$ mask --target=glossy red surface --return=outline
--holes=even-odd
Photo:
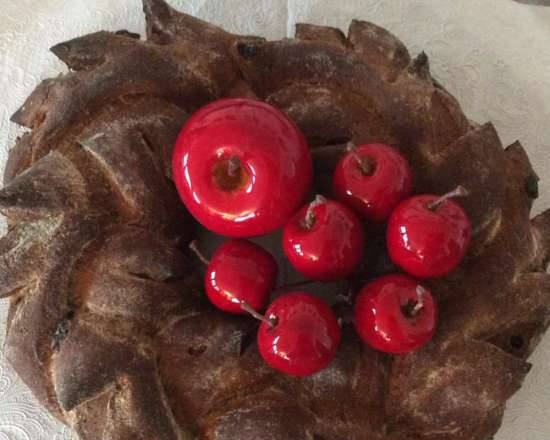
[[[214,102],[202,108],[191,117],[180,134],[175,147],[173,158],[173,172],[175,183],[181,198],[194,217],[205,227],[219,234],[234,237],[245,237],[265,234],[281,228],[299,206],[310,189],[312,178],[312,161],[306,141],[296,126],[279,110],[262,102],[243,99],[228,99]],[[242,164],[245,177],[242,186],[234,190],[225,190],[220,187],[213,175],[217,165],[232,157],[238,158]]]
[[[273,328],[263,321],[258,332],[258,347],[261,355],[271,367],[284,373],[295,376],[307,376],[315,373],[327,367],[334,358],[341,340],[341,331],[333,311],[323,300],[310,294],[299,292],[293,292],[277,298],[268,308],[265,316],[270,319],[276,319],[276,323]]]
[[[417,286],[418,282],[409,276],[397,274],[382,277],[365,286],[360,292],[356,299],[354,318],[354,324],[357,332],[363,341],[379,351],[395,354],[403,354],[416,350],[431,340],[436,330],[437,318],[437,306],[430,292],[426,288],[422,296],[423,306],[413,317],[407,315],[403,310],[409,302],[418,300]]]
[[[365,242],[363,228],[357,216],[353,211],[337,201],[328,200],[314,208],[315,221],[310,230],[304,227],[303,222],[309,205],[302,207],[293,217],[285,227],[283,233],[283,249],[288,259],[295,269],[307,277],[315,280],[328,281],[344,278],[350,274],[360,262],[363,256]]]
[[[257,311],[263,311],[276,282],[277,276],[277,263],[271,254],[259,246],[246,240],[240,239],[233,239],[225,242],[217,249],[208,266],[205,276],[205,288],[207,296],[214,305],[225,312],[244,314],[246,313],[241,307],[241,302],[246,302]]]
[[[407,199],[396,208],[390,217],[387,230],[387,244],[389,254],[394,263],[416,277],[423,278],[437,277],[446,275],[459,265],[467,250],[471,237],[471,225],[467,215],[460,205],[451,200],[446,200],[435,211],[427,208],[428,203],[438,200],[438,196],[428,195],[421,195]]]
[[[350,152],[341,159],[335,170],[333,178],[333,188],[335,196],[347,205],[353,208],[365,218],[377,223],[385,221],[400,201],[409,196],[412,190],[412,172],[406,159],[393,147],[383,144],[365,144],[356,147],[355,152],[360,158],[365,158],[371,162],[374,168],[371,175],[365,175],[358,163],[358,158]]]

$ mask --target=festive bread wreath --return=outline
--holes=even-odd
[[[11,298],[5,351],[14,368],[40,401],[53,415],[74,428],[82,440],[148,439],[269,440],[490,440],[499,427],[506,400],[518,390],[531,365],[526,361],[548,325],[550,313],[550,280],[545,272],[550,250],[550,210],[530,220],[531,203],[537,196],[537,178],[520,143],[503,148],[492,124],[479,125],[467,119],[456,100],[431,76],[426,54],[411,58],[405,46],[386,30],[364,21],[352,21],[347,36],[337,29],[306,24],[297,25],[296,38],[270,42],[260,38],[234,35],[174,10],[161,0],[144,0],[148,40],[127,32],[99,32],[59,44],[51,49],[72,71],[41,83],[12,119],[29,130],[11,150],[0,197],[0,210],[8,219],[9,231],[1,241],[0,296]],[[364,345],[348,323],[343,325],[341,345],[334,363],[320,373],[303,379],[282,375],[263,364],[254,341],[255,320],[216,311],[203,297],[199,263],[187,249],[195,230],[171,182],[171,155],[177,133],[193,111],[223,96],[260,99],[284,111],[304,133],[314,157],[316,186],[323,191],[345,143],[383,142],[397,146],[415,171],[415,193],[444,193],[462,183],[471,193],[460,202],[473,224],[472,244],[460,267],[449,276],[425,281],[440,303],[439,329],[428,346],[404,356],[388,356]],[[383,266],[375,256],[371,268]]]

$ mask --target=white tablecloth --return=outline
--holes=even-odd
[[[520,139],[529,152],[535,168],[541,178],[541,196],[534,207],[537,212],[550,204],[550,8],[525,5],[508,0],[171,0],[172,4],[180,9],[224,26],[231,31],[277,38],[292,34],[295,22],[302,21],[338,26],[345,30],[351,18],[362,18],[386,27],[403,39],[413,54],[425,49],[429,56],[434,74],[460,100],[469,117],[480,122],[493,120],[505,144]],[[63,66],[46,50],[55,43],[100,29],[115,30],[122,28],[143,33],[143,20],[140,0],[0,0],[0,165],[4,165],[8,149],[18,132],[16,127],[9,123],[9,117],[40,80],[63,71]],[[532,357],[534,367],[522,389],[510,402],[498,440],[549,440],[550,434],[550,334]],[[0,440],[58,440],[71,438],[70,431],[57,423],[41,409],[7,363],[0,351]],[[0,301],[0,347],[3,341],[7,302]]]

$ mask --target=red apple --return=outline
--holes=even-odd
[[[354,209],[365,218],[376,223],[384,222],[400,201],[409,196],[412,190],[412,172],[406,159],[393,147],[383,144],[366,144],[357,146],[349,145],[347,154],[341,159],[336,168],[333,178],[333,190],[338,199]]]
[[[312,161],[305,138],[294,124],[281,112],[268,104],[248,99],[227,99],[214,102],[197,111],[185,125],[177,140],[173,157],[173,174],[175,183],[181,198],[192,215],[205,227],[222,235],[234,237],[245,237],[265,234],[282,227],[302,202],[310,188],[312,180]]]
[[[292,292],[277,298],[268,308],[258,331],[258,346],[260,354],[267,363],[275,369],[292,376],[307,376],[315,373],[327,367],[335,357],[341,338],[340,327],[332,310],[323,300],[310,294],[299,292]]]
[[[275,286],[277,275],[277,263],[271,254],[256,244],[242,239],[233,239],[225,242],[217,249],[209,262],[205,276],[205,283],[206,293],[211,302],[218,308],[228,313],[250,313],[250,308],[256,311],[263,311],[271,293]]]
[[[466,195],[467,191],[461,186],[456,190],[441,197],[433,195],[421,195],[412,197],[402,202],[394,211],[390,217],[387,229],[387,244],[389,254],[394,263],[409,273],[419,278],[427,278],[445,276],[458,266],[466,253],[471,237],[471,226],[469,218],[461,206],[449,199],[455,196]]]
[[[323,281],[330,281],[344,278],[349,275],[361,261],[364,251],[364,235],[363,228],[356,214],[350,209],[339,202],[318,197],[315,201],[301,208],[294,216],[285,227],[283,233],[283,249],[291,264],[301,273],[308,278]]]
[[[368,284],[361,290],[356,299],[354,318],[354,324],[357,332],[363,341],[379,351],[395,354],[402,354],[410,352],[421,347],[431,340],[435,332],[437,320],[437,306],[430,292],[411,277],[399,274],[395,274],[382,277]]]

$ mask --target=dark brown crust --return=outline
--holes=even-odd
[[[347,36],[333,28],[304,24],[297,25],[296,39],[268,42],[260,38],[238,36],[172,9],[162,0],[143,0],[147,23],[147,42],[127,33],[99,32],[54,46],[52,50],[73,72],[42,82],[12,119],[32,130],[12,148],[0,196],[0,211],[8,217],[9,232],[0,242],[0,297],[11,297],[6,350],[9,360],[43,405],[78,432],[82,440],[260,440],[489,440],[498,429],[506,401],[519,388],[530,367],[526,360],[548,325],[550,314],[550,279],[545,271],[550,255],[550,210],[530,220],[537,178],[519,142],[504,149],[492,125],[471,125],[454,98],[432,79],[426,54],[411,58],[402,42],[385,30],[365,21],[353,21]],[[441,326],[433,342],[418,352],[394,359],[366,348],[347,325],[338,357],[327,370],[305,380],[279,376],[261,361],[254,343],[255,322],[214,311],[202,300],[200,281],[183,250],[193,231],[169,181],[171,146],[187,114],[208,101],[225,96],[245,96],[266,100],[288,113],[304,131],[315,153],[318,182],[323,189],[345,142],[386,141],[399,147],[416,169],[416,191],[441,193],[461,183],[473,192],[461,202],[474,223],[474,243],[462,266],[447,278],[429,281],[441,304]]]

